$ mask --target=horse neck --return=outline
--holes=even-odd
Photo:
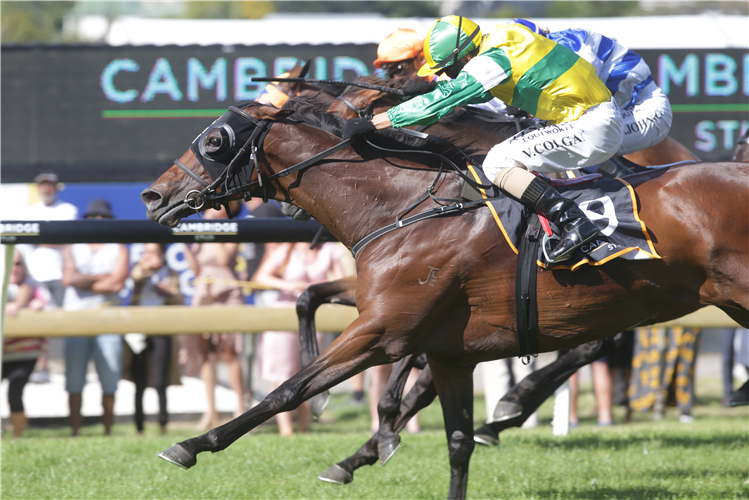
[[[415,163],[399,159],[370,158],[372,151],[368,148],[362,151],[366,158],[357,152],[358,147],[347,147],[301,172],[274,180],[274,198],[279,201],[288,201],[306,211],[327,228],[340,241],[349,248],[373,231],[394,222],[395,217],[426,191],[437,176],[437,172]],[[342,140],[323,131],[302,125],[293,125],[277,123],[271,130],[263,146],[265,175],[288,168],[338,144]],[[437,192],[439,196],[457,197],[460,187],[456,176],[450,176],[439,183]],[[422,205],[416,211],[423,210],[431,201]]]
[[[344,94],[340,97],[347,99],[354,106],[363,112],[368,106],[372,105],[371,112],[376,115],[386,111],[397,104],[390,96],[384,95],[379,91],[368,90],[356,92],[349,94]],[[340,99],[336,99],[331,105],[327,112],[338,114],[343,117],[348,119],[358,117],[357,113]]]

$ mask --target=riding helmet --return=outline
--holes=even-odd
[[[468,18],[452,15],[437,20],[429,30],[425,39],[423,52],[427,63],[418,70],[418,76],[424,77],[432,75],[445,68],[454,64],[462,57],[468,54],[480,45],[482,36],[479,26]]]

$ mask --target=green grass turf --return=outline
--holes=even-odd
[[[190,424],[172,424],[166,437],[158,436],[154,424],[149,425],[145,439],[136,437],[133,425],[117,425],[111,438],[101,437],[102,426],[84,427],[81,438],[71,440],[68,429],[29,429],[25,439],[14,439],[5,434],[2,441],[1,483],[3,499],[57,498],[82,499],[183,498],[344,498],[348,499],[417,498],[446,498],[449,478],[447,452],[440,410],[436,403],[421,413],[422,434],[403,434],[403,445],[387,465],[359,468],[352,483],[343,487],[317,481],[317,475],[355,451],[369,436],[366,408],[349,405],[345,396],[338,396],[309,434],[280,439],[273,424],[266,424],[218,454],[199,454],[197,467],[185,471],[157,458],[156,454],[177,442],[197,435]],[[564,438],[553,436],[549,424],[553,402],[548,401],[540,408],[541,426],[533,430],[511,429],[502,433],[500,448],[477,447],[472,457],[468,493],[469,498],[650,499],[677,498],[749,498],[749,408],[721,409],[718,399],[701,393],[718,394],[719,381],[700,381],[694,424],[680,424],[677,411],[670,408],[664,420],[655,423],[650,414],[635,414],[632,423],[600,428],[595,424],[592,394],[583,391],[579,400],[581,425]],[[483,398],[476,398],[476,417],[484,415]],[[623,421],[623,409],[616,408],[616,421]]]

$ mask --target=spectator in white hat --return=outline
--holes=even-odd
[[[64,286],[62,282],[62,257],[60,245],[18,245],[18,250],[23,254],[30,278],[49,294],[48,307],[62,307],[64,292]],[[34,181],[38,190],[40,201],[28,207],[24,212],[21,218],[25,220],[44,220],[48,221],[73,220],[78,217],[78,209],[72,204],[58,200],[57,195],[60,187],[57,175],[53,173],[43,173],[36,176]],[[46,352],[39,357],[37,365],[38,370],[31,375],[30,381],[34,383],[48,383],[50,379],[47,362],[48,358]]]

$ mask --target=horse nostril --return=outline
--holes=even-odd
[[[158,207],[162,198],[161,194],[156,191],[150,189],[146,189],[141,193],[141,197],[142,201],[146,206],[150,208],[154,208]]]

